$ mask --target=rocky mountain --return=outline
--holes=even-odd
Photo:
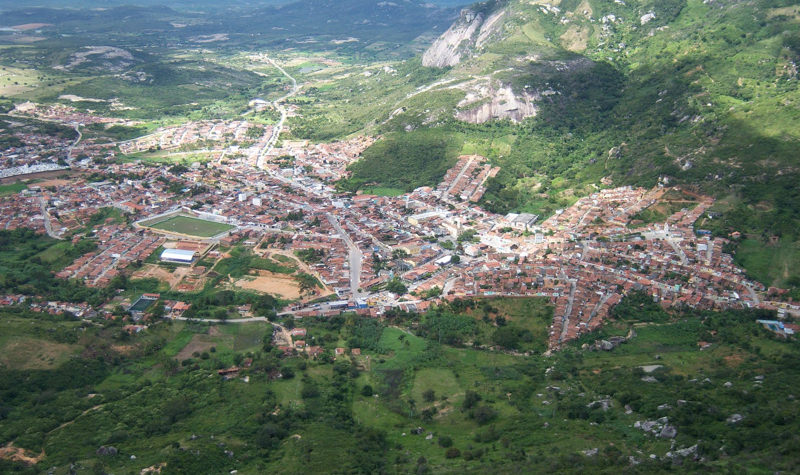
[[[505,9],[497,8],[494,4],[480,4],[478,8],[473,7],[463,9],[457,21],[426,50],[422,57],[422,65],[432,67],[447,67],[457,65],[465,57],[471,56],[483,46],[494,36],[499,32],[503,17],[507,14]]]

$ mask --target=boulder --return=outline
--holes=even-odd
[[[736,413],[729,416],[726,420],[727,422],[733,424],[740,422],[743,418],[744,417],[740,414]]]
[[[661,438],[667,438],[672,439],[676,437],[677,435],[677,429],[673,426],[669,425],[665,425],[662,429],[659,434],[660,439]]]
[[[118,449],[112,446],[101,446],[97,449],[96,454],[102,456],[114,456],[118,454]]]

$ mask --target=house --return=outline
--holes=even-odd
[[[361,354],[361,352],[360,348],[352,348],[351,351],[351,355],[356,356],[360,356]]]
[[[504,217],[509,224],[511,228],[521,231],[528,231],[535,224],[539,217],[539,215],[527,213],[522,213],[518,214],[514,213],[510,213]]]
[[[291,336],[294,337],[305,337],[307,333],[307,332],[305,328],[295,328],[290,331]]]

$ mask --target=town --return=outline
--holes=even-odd
[[[119,274],[158,278],[177,291],[189,292],[199,289],[234,245],[242,246],[273,265],[231,283],[231,287],[269,293],[288,303],[278,314],[299,318],[352,311],[377,318],[389,310],[422,311],[442,300],[485,297],[540,297],[550,299],[555,309],[548,345],[551,351],[601,326],[626,293],[642,289],[664,308],[726,309],[731,308],[762,308],[797,314],[799,307],[780,301],[778,289],[768,289],[748,279],[723,250],[730,237],[713,237],[696,224],[714,217],[708,211],[714,199],[685,190],[661,185],[653,188],[603,187],[543,220],[529,212],[495,216],[476,205],[484,192],[486,180],[500,171],[480,155],[461,156],[436,188],[422,187],[397,197],[339,193],[334,185],[376,138],[360,137],[335,143],[283,142],[272,146],[273,127],[242,121],[195,121],[122,143],[82,143],[80,161],[71,156],[75,141],[4,150],[2,158],[29,167],[61,161],[65,175],[31,183],[19,192],[0,198],[0,229],[30,228],[58,239],[91,237],[98,246],[57,273],[57,277],[82,280],[88,287],[108,287]],[[139,160],[115,160],[115,149],[122,153],[165,151],[178,154],[205,153],[206,161],[180,162],[170,167]],[[43,108],[27,103],[17,112],[65,124],[105,122],[104,118],[83,114],[76,119],[71,108]],[[110,209],[129,218],[129,226],[109,218],[92,224],[90,232],[80,231],[95,217]],[[296,276],[312,276],[314,283],[304,285],[274,270],[283,262]],[[167,316],[179,318],[188,305],[181,301]],[[660,209],[662,220],[641,220]],[[19,299],[9,295],[4,301],[18,303]]]

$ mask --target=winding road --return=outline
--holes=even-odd
[[[292,89],[285,95],[273,101],[274,107],[280,112],[281,116],[278,124],[274,127],[271,135],[269,139],[259,155],[257,161],[257,168],[263,168],[266,156],[271,152],[281,133],[287,116],[287,109],[280,103],[293,96],[298,92],[299,88],[296,79],[290,75],[279,65],[272,58],[263,57],[276,68],[292,82]]]

